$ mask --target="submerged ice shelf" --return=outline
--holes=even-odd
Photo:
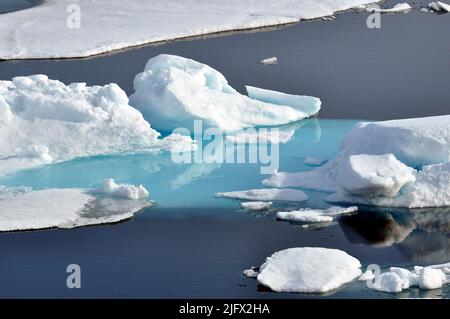
[[[218,0],[209,1],[187,0],[146,1],[94,0],[75,3],[71,0],[46,0],[43,4],[21,11],[0,15],[0,59],[54,58],[71,57],[84,57],[137,45],[225,31],[240,30],[291,23],[306,19],[312,19],[331,15],[336,12],[350,9],[359,5],[376,2],[375,0],[303,0],[299,1],[283,0],[275,2],[267,0],[247,3],[237,0],[229,0],[225,3]],[[102,27],[98,27],[101,21]]]

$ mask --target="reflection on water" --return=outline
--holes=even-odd
[[[450,208],[434,208],[407,210],[408,209],[391,211],[391,210],[379,208],[364,208],[354,215],[349,216],[345,216],[340,219],[342,228],[349,242],[379,246],[394,246],[412,261],[424,263],[435,263],[446,262],[450,260]]]

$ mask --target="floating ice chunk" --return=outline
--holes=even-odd
[[[6,231],[29,230],[49,228],[71,228],[89,225],[118,222],[119,221],[131,218],[135,213],[151,205],[151,201],[121,199],[121,198],[104,197],[100,198],[86,189],[61,189],[29,190],[19,192],[13,191],[13,195],[10,196],[0,197],[0,231]]]
[[[281,189],[271,188],[269,189],[254,189],[242,191],[220,192],[215,195],[218,197],[231,198],[244,200],[257,201],[288,201],[299,202],[306,201],[308,198],[306,194],[301,190],[287,189]]]
[[[273,203],[272,202],[268,202],[257,201],[253,202],[245,202],[241,203],[241,208],[246,210],[255,211],[266,210],[270,208],[271,207]]]
[[[307,209],[302,210],[298,210],[286,212],[277,212],[276,217],[281,220],[293,221],[293,222],[316,223],[330,222],[333,221],[333,217],[324,215],[318,211]]]
[[[244,270],[243,273],[246,277],[253,278],[257,278],[257,277],[259,273],[260,272],[255,269],[257,269],[256,267],[252,267],[252,268]]]
[[[426,267],[421,270],[419,278],[419,287],[422,289],[434,289],[441,288],[446,282],[446,277],[442,270],[428,267]]]
[[[278,62],[278,61],[277,57],[269,57],[271,58],[267,58],[260,60],[260,64],[266,65],[270,65],[277,64]]]
[[[259,283],[277,292],[291,292],[322,293],[336,289],[361,275],[360,262],[355,258],[340,250],[323,248],[316,248],[307,247],[303,248],[292,248],[276,252],[271,256],[267,258],[265,262],[260,268],[260,272],[257,277]]]
[[[404,283],[403,281],[397,273],[391,272],[387,272],[383,273],[375,279],[375,282],[373,286],[374,289],[379,291],[391,293],[397,293],[402,291]]]
[[[322,170],[318,169],[318,170],[302,172],[290,173],[292,172],[275,172],[269,177],[263,180],[263,185],[273,187],[301,187],[309,189],[327,192],[332,192],[337,190],[335,179],[327,175],[329,167],[327,166]]]
[[[115,84],[88,87],[83,83],[75,83],[67,86],[61,82],[49,79],[44,74],[25,77],[16,77],[9,81],[0,81],[0,114],[2,119],[0,123],[0,174],[17,169],[69,160],[77,157],[155,149],[169,149],[175,145],[192,143],[189,137],[171,136],[164,140],[158,140],[159,135],[142,116],[140,112],[129,105],[127,95]]]
[[[314,166],[320,166],[324,164],[327,160],[325,159],[313,157],[311,157],[309,156],[305,158],[304,163],[304,164]]]
[[[329,222],[333,220],[336,216],[344,214],[348,214],[356,211],[359,209],[355,206],[345,208],[343,207],[333,206],[325,210],[315,209],[310,209],[308,208],[297,210],[285,212],[279,212],[275,215],[278,219],[298,222],[313,223]]]
[[[130,104],[139,109],[147,119],[151,119],[153,127],[167,131],[182,127],[192,130],[195,119],[204,120],[204,127],[209,126],[216,127],[229,132],[238,131],[247,127],[281,125],[297,121],[316,114],[321,101],[315,98],[289,95],[272,91],[255,89],[250,92],[265,92],[269,97],[273,97],[273,102],[265,102],[242,95],[230,86],[223,75],[209,66],[190,59],[172,55],[163,54],[150,59],[147,63],[143,72],[135,76],[134,83],[135,93],[130,96]]]
[[[312,19],[331,15],[336,12],[350,9],[357,5],[373,2],[375,0],[306,0],[300,1],[284,0],[272,1],[266,0],[244,3],[240,0],[211,0],[207,1],[189,0],[180,1],[168,0],[164,1],[120,0],[100,0],[84,1],[81,8],[82,12],[81,28],[74,29],[66,26],[68,14],[66,12],[69,5],[76,3],[72,0],[47,0],[45,4],[12,13],[2,14],[0,18],[0,59],[54,58],[69,57],[83,57],[138,45],[226,31],[249,29],[297,22],[304,19]],[[73,22],[73,27],[78,26]]]
[[[405,165],[396,159],[394,155],[390,154],[384,155],[369,155],[361,154],[342,158],[339,163],[338,171],[336,181],[339,187],[348,194],[373,197],[380,196],[394,197],[404,185],[415,182],[415,178],[414,174],[415,170]]]
[[[405,13],[409,12],[412,8],[408,3],[398,3],[400,4],[396,4],[394,7],[390,8],[381,8],[373,6],[370,6],[366,7],[366,11],[368,12],[385,13]]]
[[[116,184],[113,178],[111,178],[104,181],[102,188],[96,190],[93,192],[100,194],[105,194],[109,196],[128,199],[133,200],[144,199],[149,197],[149,193],[142,185],[136,186],[129,184]]]

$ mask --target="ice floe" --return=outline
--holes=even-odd
[[[329,222],[333,221],[335,217],[345,214],[349,214],[357,211],[358,207],[354,206],[345,208],[345,207],[332,206],[331,208],[321,210],[319,209],[313,209],[307,208],[296,210],[284,212],[281,211],[276,213],[276,217],[281,220],[291,221],[295,222],[312,223],[318,223]]]
[[[74,83],[67,85],[59,81],[49,79],[44,75],[14,77],[11,81],[0,81],[0,174],[11,171],[43,164],[55,163],[79,157],[128,152],[135,152],[146,149],[152,151],[171,148],[177,146],[185,150],[193,145],[189,136],[173,135],[165,139],[157,139],[161,135],[152,128],[139,111],[130,106],[125,92],[115,84],[100,86],[88,86],[84,83]]]
[[[120,194],[116,194],[110,193],[98,196],[98,192],[87,189],[49,189],[39,190],[23,189],[19,191],[13,188],[9,191],[8,189],[3,187],[3,196],[0,196],[0,231],[7,231],[30,230],[50,228],[71,228],[90,225],[118,222],[132,217],[135,213],[152,204],[149,200],[142,198],[139,200],[125,198]],[[119,189],[123,187],[127,188],[131,185],[118,185]]]
[[[269,189],[255,189],[240,191],[222,192],[216,193],[216,197],[230,198],[235,199],[255,201],[288,201],[299,202],[306,201],[308,198],[304,192],[300,190],[288,189],[283,189],[271,188]]]
[[[138,0],[96,0],[75,2],[71,0],[46,0],[43,4],[21,11],[0,15],[0,59],[83,57],[147,43],[227,31],[247,29],[291,23],[306,19],[312,19],[331,15],[336,12],[350,9],[358,5],[374,2],[374,0],[311,0],[295,1],[289,0],[271,1],[267,0],[245,3],[239,0],[229,0],[225,2],[218,0],[203,1],[191,0],[142,1]]]
[[[192,131],[196,119],[204,121],[204,126],[215,127],[228,132],[238,131],[245,128],[257,126],[268,126],[288,124],[312,116],[320,110],[320,99],[312,97],[291,95],[273,91],[247,87],[249,97],[241,94],[231,87],[223,75],[209,66],[193,60],[173,55],[162,54],[148,60],[143,72],[135,76],[134,83],[134,92],[130,97],[130,104],[140,110],[146,119],[151,120],[152,126],[159,130],[170,131],[177,128],[185,128]]]
[[[270,208],[272,206],[273,202],[266,202],[260,201],[256,201],[254,202],[245,202],[241,203],[241,208],[246,210],[253,211],[257,211],[266,210]]]
[[[275,187],[298,187],[335,193],[327,197],[328,202],[356,203],[380,206],[391,206],[412,208],[450,206],[450,161],[450,116],[437,116],[433,117],[377,122],[365,122],[357,124],[343,140],[339,154],[324,165],[312,171],[292,173],[286,172],[275,172],[270,178],[263,180],[263,185]]]
[[[322,293],[336,289],[361,275],[361,264],[357,259],[340,250],[334,249],[305,247],[303,248],[292,248],[276,252],[271,256],[267,258],[264,264],[260,267],[260,271],[257,277],[258,282],[276,292],[289,292]]]
[[[260,60],[260,64],[266,65],[270,65],[277,64],[278,62],[278,61],[277,57],[269,57],[271,58],[267,58]]]
[[[370,5],[366,7],[366,11],[368,12],[385,13],[405,13],[409,12],[412,8],[408,3],[399,3],[390,8],[381,8],[377,6],[374,6]]]

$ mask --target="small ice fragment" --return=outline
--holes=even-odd
[[[409,11],[409,10],[413,8],[407,3],[398,3],[400,4],[396,4],[394,7],[385,9],[374,6],[368,6],[366,9],[367,12],[376,13],[405,13]]]
[[[370,281],[374,279],[375,277],[375,275],[373,271],[368,270],[364,272],[358,279],[360,281]]]
[[[243,271],[243,274],[247,277],[253,278],[257,278],[257,277],[259,273],[259,272],[256,267],[252,267],[249,269],[247,269]]]
[[[434,269],[429,267],[426,267],[421,270],[419,277],[419,287],[422,289],[434,289],[441,288],[443,284],[447,283],[446,282],[446,277],[442,270],[438,269]]]
[[[450,5],[447,4],[443,2],[438,1],[436,2],[432,2],[428,4],[426,8],[422,8],[425,9],[429,12],[437,12],[435,13],[444,12],[450,12]]]
[[[268,209],[272,206],[273,203],[272,202],[254,201],[256,202],[245,202],[241,203],[241,208],[246,210],[253,211],[267,210]]]
[[[266,65],[270,65],[277,64],[278,62],[278,61],[277,57],[269,57],[271,58],[267,58],[260,60],[260,64]]]
[[[333,221],[333,217],[324,215],[320,212],[308,209],[303,210],[298,210],[286,212],[277,212],[276,217],[281,220],[309,223],[314,223],[329,222]]]
[[[386,273],[382,273],[379,277],[377,277],[373,286],[374,289],[379,291],[391,293],[397,293],[402,291],[402,287],[404,284],[403,280],[396,273],[392,272],[384,272]]]
[[[402,289],[406,289],[413,286],[418,286],[419,282],[419,276],[416,274],[406,269],[398,267],[390,267],[390,272],[395,273],[401,278],[402,282]]]

